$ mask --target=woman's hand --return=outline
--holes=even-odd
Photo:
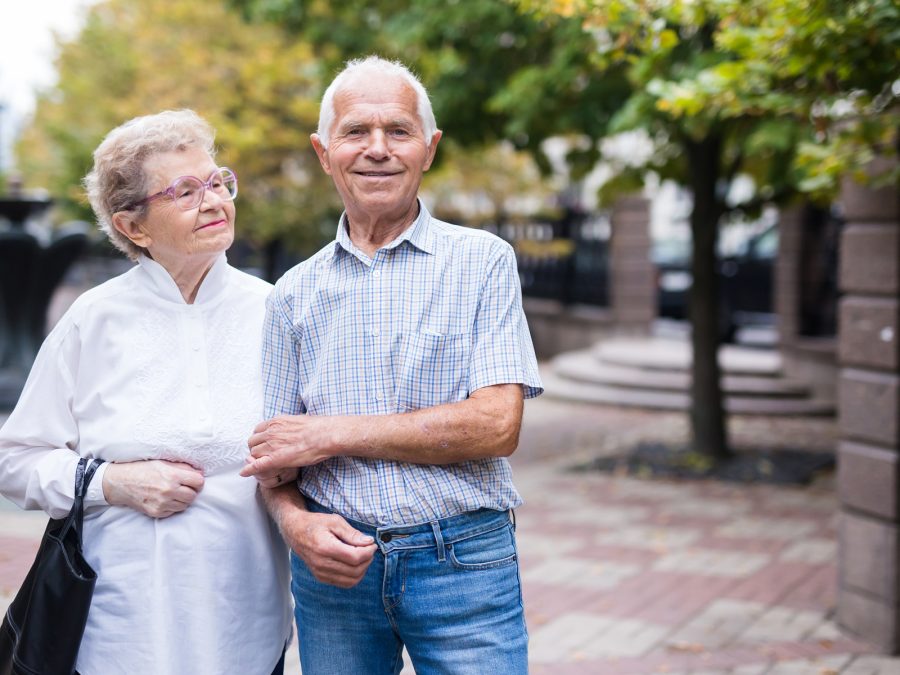
[[[162,460],[143,460],[125,463],[109,463],[103,477],[103,492],[108,504],[126,506],[153,518],[164,518],[188,509],[204,485],[204,477],[200,470],[185,463]]]

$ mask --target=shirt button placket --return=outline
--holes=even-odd
[[[378,251],[373,261],[370,276],[370,284],[369,303],[367,316],[370,327],[369,334],[373,341],[372,350],[366,350],[371,356],[367,357],[367,372],[373,373],[372,389],[377,411],[381,413],[384,399],[383,386],[381,380],[381,371],[379,363],[381,351],[380,344],[381,329],[379,323],[381,315],[379,311],[382,301],[381,294],[382,260],[384,251]]]

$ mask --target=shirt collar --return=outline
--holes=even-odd
[[[419,213],[415,221],[391,242],[381,248],[390,249],[398,247],[405,241],[423,252],[430,254],[434,254],[434,236],[431,225],[432,217],[422,201],[418,199]],[[351,241],[346,225],[346,211],[340,216],[335,243],[335,253],[340,248],[355,255],[360,251]]]
[[[152,291],[159,297],[168,301],[186,305],[185,301],[175,281],[164,267],[144,254],[140,254],[138,261],[140,268],[149,280]],[[226,285],[227,271],[227,259],[224,251],[215,261],[201,283],[194,304],[203,304],[211,302],[220,295]]]

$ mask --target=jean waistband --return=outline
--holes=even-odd
[[[502,527],[512,522],[512,511],[501,511],[483,508],[477,510],[418,524],[405,526],[389,526],[379,527],[343,516],[348,523],[356,529],[375,538],[380,549],[385,553],[398,549],[423,548],[439,546],[450,544]],[[307,497],[306,502],[308,510],[321,513],[332,513],[334,512]]]

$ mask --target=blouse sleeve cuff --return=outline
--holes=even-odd
[[[103,484],[103,477],[109,462],[105,462],[97,468],[89,486],[85,498],[85,507],[105,506],[109,505],[104,495],[102,486]]]

